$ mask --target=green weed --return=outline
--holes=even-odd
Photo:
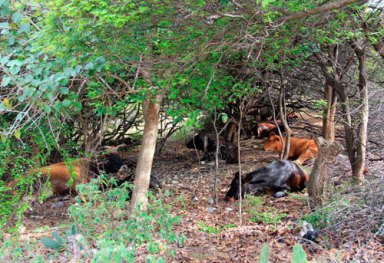
[[[245,211],[249,214],[249,216],[248,220],[252,222],[259,223],[271,224],[275,224],[279,223],[282,219],[286,217],[288,215],[285,213],[277,213],[275,209],[273,207],[269,207],[264,205],[264,197],[260,196],[247,195],[245,199],[244,206]],[[263,211],[260,210],[265,210]]]
[[[224,230],[225,229],[229,229],[237,226],[234,224],[228,224],[222,227],[216,226],[209,226],[204,223],[204,222],[201,221],[197,224],[199,224],[200,231],[210,234],[218,234]]]

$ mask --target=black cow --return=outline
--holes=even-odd
[[[216,151],[216,142],[205,135],[201,134],[196,134],[185,146],[190,149],[195,149],[203,151],[204,155],[201,161],[212,160]],[[226,161],[227,165],[228,164],[238,163],[238,148],[236,144],[220,139],[219,142],[219,158]]]
[[[119,154],[115,153],[109,153],[104,159],[103,161],[98,164],[99,172],[103,172],[107,174],[116,174],[118,173],[123,175],[124,177],[117,180],[115,186],[119,186],[126,182],[134,182],[134,175],[137,163],[133,159],[121,158]],[[160,182],[155,175],[151,174],[149,188],[152,189],[156,189],[161,187]]]
[[[295,162],[278,160],[271,163],[252,172],[246,174],[242,179],[242,197],[246,194],[261,194],[265,189],[269,188],[276,192],[283,191],[302,191],[305,187],[305,183],[309,181],[309,175],[304,172]],[[232,201],[239,197],[239,175],[238,171],[235,175],[230,188],[226,195],[225,200]],[[274,197],[281,196],[278,192]]]

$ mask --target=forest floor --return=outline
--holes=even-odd
[[[351,247],[351,242],[345,242],[343,233],[319,232],[319,242],[315,243],[301,238],[300,233],[303,216],[309,213],[306,190],[301,193],[294,193],[282,198],[274,198],[267,194],[261,197],[262,203],[255,211],[255,202],[252,198],[243,202],[241,218],[241,224],[239,214],[239,202],[228,203],[223,200],[234,174],[238,169],[238,164],[227,165],[221,161],[217,178],[217,205],[212,197],[212,193],[215,171],[213,163],[200,164],[196,152],[185,147],[185,141],[169,141],[164,148],[160,156],[155,157],[153,171],[159,178],[162,184],[162,192],[168,190],[174,194],[162,202],[172,203],[174,214],[180,216],[182,222],[176,226],[176,233],[184,234],[186,238],[183,246],[173,245],[177,256],[166,260],[170,262],[253,262],[258,261],[261,249],[266,243],[269,248],[269,262],[291,262],[293,245],[301,244],[306,252],[308,260],[319,262],[347,262],[363,249],[368,251],[366,261],[377,262],[384,260],[383,240],[372,242],[364,246],[356,240]],[[25,238],[34,237],[49,236],[53,229],[60,229],[63,225],[67,225],[69,221],[67,208],[76,201],[69,197],[59,202],[53,198],[42,205],[35,205],[32,210],[25,215],[23,224],[26,228],[23,234]],[[262,148],[264,140],[249,139],[241,142],[241,159],[243,172],[249,172],[270,162],[277,159],[277,153],[266,153]],[[372,168],[376,176],[383,176],[381,169],[382,163]],[[344,178],[349,174],[341,169],[339,162],[338,178]],[[306,131],[299,129],[293,132],[298,137],[305,137]],[[348,170],[348,163],[344,156],[341,160]],[[142,262],[143,255],[138,255],[138,262]],[[134,156],[138,153],[132,150],[129,156]],[[304,168],[310,171],[310,166]],[[36,233],[36,228],[42,230]],[[260,214],[265,216],[260,219]]]

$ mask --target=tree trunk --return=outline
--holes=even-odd
[[[96,146],[92,146],[91,139],[89,135],[89,131],[90,123],[89,125],[90,120],[82,117],[81,121],[82,129],[82,133],[84,141],[83,142],[84,152],[84,156],[80,161],[80,173],[79,177],[74,180],[76,180],[76,184],[81,183],[81,184],[86,183],[89,181],[89,168],[90,160],[88,156],[92,153],[95,147]]]
[[[329,67],[325,58],[318,54],[315,56],[321,60],[319,64],[328,84],[335,90],[340,99],[342,111],[344,116],[344,122],[345,138],[348,156],[354,177],[359,182],[361,182],[363,169],[364,169],[364,163],[361,163],[361,159],[365,157],[365,149],[356,150],[361,146],[365,147],[366,139],[366,124],[362,124],[368,120],[363,118],[368,118],[368,110],[366,110],[364,104],[360,114],[361,122],[363,130],[361,136],[360,133],[360,128],[358,127],[354,131],[354,123],[352,119],[351,103],[346,90],[342,83],[343,76],[340,72],[347,72],[352,65],[353,60],[351,59],[345,63],[341,70],[333,66],[338,64],[338,60],[339,54],[337,46],[330,48],[328,54],[329,59],[332,63],[333,68],[332,72],[329,72]],[[368,91],[360,87],[360,90],[367,92],[366,105],[368,108]],[[358,153],[358,151],[364,151],[364,157],[362,157],[362,153]],[[361,115],[364,110],[365,114]],[[357,129],[358,134],[355,133]]]
[[[279,103],[279,111],[281,123],[282,123],[286,132],[286,137],[285,146],[284,144],[284,140],[280,140],[283,144],[283,150],[280,157],[283,160],[287,160],[289,155],[290,145],[290,140],[292,132],[287,122],[286,117],[285,103],[284,96],[285,90],[284,86],[280,86]],[[275,123],[277,127],[279,126],[275,119]]]
[[[310,177],[310,180],[308,186],[308,190],[310,206],[312,208],[319,207],[325,205],[328,200],[330,189],[333,186],[329,185],[330,180],[328,174],[328,167],[336,155],[337,155],[343,150],[343,146],[338,142],[334,142],[328,141],[321,137],[315,139],[319,149],[317,160],[316,158]]]
[[[157,136],[158,130],[158,123],[161,99],[161,96],[157,96],[149,96],[143,104],[144,118],[145,121],[143,137],[140,150],[136,169],[135,174],[134,187],[132,195],[132,204],[131,209],[133,210],[137,208],[146,212],[148,203],[148,189],[149,185],[152,166],[156,145]]]
[[[341,101],[341,105],[345,120],[344,121],[345,138],[347,150],[347,152],[352,169],[355,162],[355,138],[352,121],[352,115],[350,105],[350,101],[344,89],[345,88],[340,88],[338,93]]]
[[[352,172],[354,180],[361,184],[364,180],[363,171],[365,167],[366,146],[367,142],[367,132],[369,112],[369,97],[367,83],[367,75],[365,59],[365,53],[362,47],[360,47],[355,41],[351,45],[358,59],[359,63],[359,88],[360,94],[359,104],[361,105],[359,117],[360,118],[358,126],[356,149],[355,161],[352,167]]]
[[[323,136],[325,140],[332,141],[332,143],[335,139],[335,117],[337,102],[337,98],[335,90],[327,81],[325,83],[324,98],[327,102],[327,106],[325,110],[326,111],[323,117]]]

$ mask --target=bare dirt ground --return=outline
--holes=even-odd
[[[349,247],[342,247],[343,233],[327,233],[327,237],[320,232],[319,243],[310,242],[300,237],[301,224],[299,220],[306,214],[310,212],[307,202],[307,196],[306,191],[277,199],[267,195],[263,196],[263,204],[260,211],[272,211],[279,215],[285,212],[286,216],[276,223],[255,223],[250,220],[252,216],[248,207],[243,208],[242,219],[242,225],[240,223],[238,202],[228,203],[223,200],[234,174],[238,170],[238,165],[227,165],[221,162],[217,180],[217,190],[218,204],[213,203],[212,192],[214,177],[214,166],[210,164],[199,164],[198,158],[193,150],[186,149],[185,142],[175,142],[169,141],[160,156],[155,157],[153,170],[162,182],[162,191],[168,190],[174,192],[172,196],[163,202],[174,204],[173,212],[181,217],[181,223],[177,226],[176,231],[185,235],[186,239],[183,246],[173,246],[177,253],[175,258],[169,258],[167,262],[253,262],[258,261],[261,248],[268,243],[270,262],[291,262],[292,256],[292,249],[295,244],[302,244],[307,254],[308,260],[326,262],[349,261],[354,250]],[[39,228],[48,228],[38,236],[43,236],[69,223],[67,208],[74,203],[74,197],[68,197],[61,200],[54,198],[41,205],[35,205],[30,212],[26,213],[23,224],[26,228],[24,235],[28,235]],[[243,172],[248,172],[264,165],[277,158],[277,153],[265,153],[262,148],[263,140],[250,139],[241,142],[242,153],[241,158]],[[368,262],[384,259],[383,242],[378,241],[366,246],[373,256],[367,259]],[[337,166],[341,168],[338,178],[348,176],[348,167],[346,158],[342,157],[337,160]],[[376,163],[371,165],[374,176],[382,176],[381,166]],[[296,130],[297,137],[304,137],[304,130]],[[340,247],[331,247],[337,242],[336,237],[340,240]],[[134,151],[128,155],[133,156],[138,153]],[[206,229],[214,229],[213,233]]]

